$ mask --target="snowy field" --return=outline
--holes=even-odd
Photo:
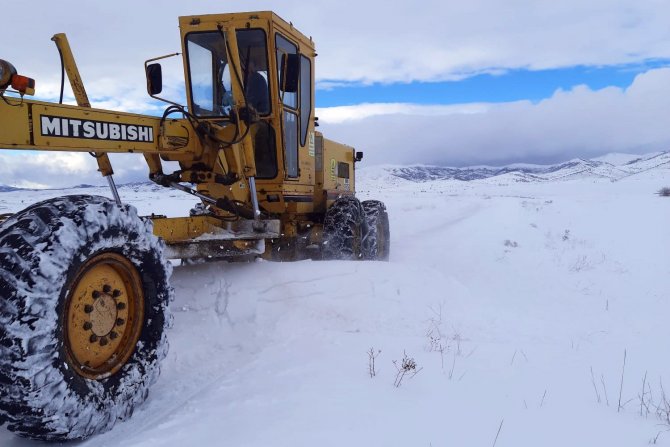
[[[148,400],[129,421],[120,423],[111,431],[73,446],[398,446],[409,447],[468,446],[623,446],[670,445],[670,199],[655,194],[661,187],[670,186],[670,164],[661,164],[617,179],[583,173],[556,177],[551,181],[529,181],[512,173],[477,181],[437,180],[419,183],[395,178],[391,183],[388,171],[370,168],[359,175],[359,197],[385,200],[390,213],[391,262],[216,263],[175,267],[172,282],[176,290],[171,350]],[[121,189],[121,196],[143,213],[186,214],[194,200],[184,194],[143,186]],[[73,193],[109,194],[103,189],[0,193],[0,213],[17,211],[45,197]],[[42,445],[20,439],[0,427],[1,447]],[[417,367],[398,377],[404,355]],[[375,355],[375,377],[370,376],[370,349]]]

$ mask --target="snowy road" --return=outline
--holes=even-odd
[[[670,198],[660,198],[653,193],[670,182],[670,170],[663,168],[614,182],[589,178],[547,183],[520,183],[501,177],[472,182],[440,181],[425,183],[400,182],[388,190],[382,180],[362,181],[362,198],[381,198],[390,210],[392,243],[391,262],[216,263],[175,268],[172,281],[176,291],[170,353],[148,400],[130,420],[77,446],[342,446],[491,446],[499,430],[496,446],[645,446],[655,438],[658,445],[670,445],[670,425],[656,418],[656,406],[662,403],[661,379],[670,385],[670,298],[670,230]],[[184,212],[191,200],[160,191],[143,191],[141,187],[125,196],[145,214],[160,197],[166,214]],[[396,367],[405,354],[416,361],[418,373],[395,387]],[[23,193],[1,193],[0,203],[14,211],[33,201]],[[10,447],[39,445],[0,429],[0,445]],[[624,350],[627,356],[621,399],[622,409],[617,412]],[[377,354],[374,379],[368,375],[370,348]]]

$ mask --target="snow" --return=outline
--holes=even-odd
[[[510,174],[477,181],[440,180],[419,183],[398,179],[390,186],[379,169],[358,171],[360,198],[384,200],[391,222],[391,262],[346,261],[277,263],[263,261],[175,266],[172,281],[175,288],[174,326],[169,335],[171,349],[148,399],[129,420],[79,446],[180,446],[184,445],[289,446],[379,445],[384,446],[492,446],[499,430],[496,446],[619,446],[670,445],[669,421],[657,418],[655,405],[662,403],[662,384],[669,387],[670,287],[669,231],[670,200],[654,193],[670,183],[670,164],[650,165],[614,180],[596,175],[562,176],[561,180],[519,181]],[[190,196],[140,186],[120,193],[143,214],[186,215],[194,202]],[[13,212],[56,191],[0,193],[0,205]],[[418,372],[395,388],[396,368],[405,354],[416,361]],[[11,447],[36,445],[0,429],[0,445]],[[376,377],[368,375],[370,349],[381,350],[375,361]],[[626,358],[620,411],[618,407],[624,354]],[[644,402],[651,407],[648,415],[640,398],[646,373]]]
[[[616,165],[620,165],[628,163],[641,158],[639,154],[614,153],[610,153],[608,154],[594,158],[594,160],[612,164]]]

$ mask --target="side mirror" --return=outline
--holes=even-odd
[[[147,90],[150,96],[153,96],[162,93],[162,66],[158,63],[147,65],[146,70],[147,86]]]
[[[355,160],[356,162],[360,162],[363,158],[364,153],[360,151],[355,153]]]
[[[280,89],[285,92],[294,93],[298,91],[300,71],[300,54],[289,54],[283,53],[281,60],[281,66]]]

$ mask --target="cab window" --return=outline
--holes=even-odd
[[[270,95],[268,78],[268,63],[266,39],[266,33],[261,29],[243,29],[236,32],[237,41],[245,94],[247,103],[251,105],[261,116],[269,114],[271,110],[270,103]]]
[[[191,33],[186,36],[186,46],[192,105],[192,113],[198,116],[229,116],[233,100],[230,75],[226,53],[224,40],[219,32],[205,32],[203,33]]]
[[[311,62],[309,58],[301,54],[300,71],[300,136],[301,146],[305,146],[312,108],[312,89]]]
[[[276,54],[278,74],[278,84],[281,84],[282,75],[281,71],[282,65],[281,63],[283,54],[297,54],[297,46],[279,34],[276,34]],[[297,108],[297,92],[282,92],[283,98],[283,104],[293,109]],[[281,92],[281,85],[280,90]]]

